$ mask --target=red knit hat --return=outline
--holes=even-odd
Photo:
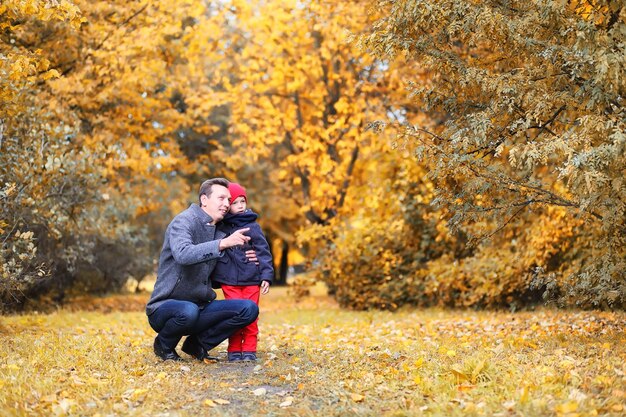
[[[246,202],[247,202],[247,197],[245,188],[240,185],[237,183],[230,182],[228,188],[231,195],[230,203],[232,204],[238,197],[243,196]]]

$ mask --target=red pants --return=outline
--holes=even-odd
[[[257,352],[258,324],[258,318],[247,326],[235,332],[229,339],[228,352]],[[223,285],[221,286],[225,299],[248,299],[254,301],[258,306],[260,295],[260,286],[239,286]]]

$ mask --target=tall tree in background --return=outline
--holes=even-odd
[[[410,93],[424,109],[448,116],[439,124],[421,125],[407,124],[404,138],[418,159],[434,162],[430,174],[437,186],[437,202],[453,210],[452,227],[464,226],[479,238],[492,236],[507,225],[517,225],[517,231],[532,230],[535,236],[524,235],[508,236],[509,260],[538,248],[533,275],[526,271],[526,288],[533,282],[579,305],[623,305],[626,300],[626,257],[625,108],[626,10],[622,1],[435,1],[407,0],[390,2],[381,0],[373,3],[382,17],[371,26],[372,33],[360,38],[360,44],[379,57],[419,63],[433,75],[428,84],[410,83]],[[468,274],[481,274],[475,268],[458,281],[470,287],[478,284]],[[540,273],[548,267],[558,274],[542,277]],[[550,228],[528,226],[534,221]],[[524,247],[531,239],[535,246]]]
[[[81,206],[89,208],[96,197],[92,190],[96,188],[101,173],[86,161],[98,159],[99,155],[88,150],[77,149],[69,145],[74,130],[73,126],[56,123],[45,104],[39,101],[36,93],[38,86],[59,74],[37,48],[22,47],[20,38],[14,35],[20,24],[29,18],[36,19],[42,27],[59,20],[74,28],[80,27],[81,19],[76,6],[66,2],[57,7],[45,8],[32,2],[6,1],[0,5],[0,119],[0,251],[2,255],[0,266],[0,310],[6,304],[20,303],[29,292],[49,274],[51,265],[45,260],[49,253],[58,251],[55,242],[65,238],[80,226],[82,218],[77,207]],[[65,254],[70,257],[76,246],[68,243]]]
[[[187,202],[185,197],[196,189],[181,181],[195,170],[180,144],[187,131],[210,134],[205,117],[199,118],[181,98],[195,87],[186,82],[194,67],[185,59],[186,35],[197,19],[208,14],[206,7],[196,1],[168,2],[131,1],[127,2],[38,1],[4,1],[0,7],[1,71],[3,107],[0,114],[2,191],[3,204],[0,225],[3,255],[2,272],[2,302],[19,304],[31,295],[56,287],[61,295],[66,288],[78,286],[79,291],[116,289],[132,274],[139,279],[153,268],[154,253],[162,234],[163,225],[173,211],[180,210]],[[82,276],[86,282],[75,282]]]
[[[234,173],[256,166],[262,166],[265,172],[258,172],[257,181],[249,176],[255,194],[265,199],[290,197],[291,205],[282,207],[284,212],[295,211],[317,229],[330,225],[339,212],[353,210],[347,203],[350,186],[367,180],[354,175],[360,161],[371,159],[387,146],[371,139],[375,136],[365,128],[367,123],[388,113],[388,92],[398,88],[396,70],[389,70],[384,62],[360,52],[346,41],[350,33],[358,33],[369,19],[362,2],[328,3],[286,1],[271,1],[256,3],[233,1],[229,5],[232,30],[222,43],[224,60],[230,62],[221,79],[223,103],[228,103],[231,110],[230,140],[222,149]],[[273,222],[283,223],[280,213],[272,212]],[[271,181],[272,187],[259,186],[261,178]],[[295,232],[294,228],[282,232]]]
[[[341,40],[341,36],[349,28],[354,28],[356,16],[363,18],[363,13],[355,13],[354,5],[321,6],[313,3],[289,2],[264,2],[256,4],[240,1],[233,3],[232,21],[236,38],[229,38],[228,46],[237,45],[236,53],[230,56],[235,73],[223,77],[224,101],[229,103],[232,112],[230,130],[232,140],[224,150],[235,170],[262,160],[277,161],[269,177],[277,184],[284,182],[294,187],[291,196],[299,202],[301,212],[311,223],[324,224],[333,217],[345,196],[345,190],[362,146],[368,138],[361,135],[365,115],[373,106],[367,104],[363,88],[372,88],[365,81],[381,76],[373,60],[365,55],[353,56],[354,49]]]

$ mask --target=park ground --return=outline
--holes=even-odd
[[[153,333],[143,312],[147,294],[78,299],[57,311],[0,317],[0,413],[4,416],[215,416],[531,416],[623,416],[626,412],[626,314],[622,312],[567,311],[546,309],[513,313],[426,309],[404,309],[394,312],[342,310],[318,286],[306,298],[296,301],[285,288],[274,288],[261,302],[259,362],[242,364],[196,362],[183,354],[185,362],[160,362],[152,352]],[[225,358],[225,343],[212,352]]]

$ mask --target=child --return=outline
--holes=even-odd
[[[269,246],[259,225],[256,221],[258,215],[251,210],[246,208],[247,204],[247,198],[245,189],[237,183],[230,183],[228,188],[231,195],[231,202],[229,211],[218,225],[218,229],[229,235],[235,231],[244,228],[250,228],[245,234],[251,238],[248,244],[229,248],[225,252],[224,256],[219,258],[212,275],[213,286],[221,286],[226,299],[250,299],[258,305],[260,293],[267,294],[274,275],[273,261]],[[236,332],[230,337],[227,351],[229,361],[256,361],[258,319],[251,324]],[[259,264],[248,262],[244,252],[254,248]]]

